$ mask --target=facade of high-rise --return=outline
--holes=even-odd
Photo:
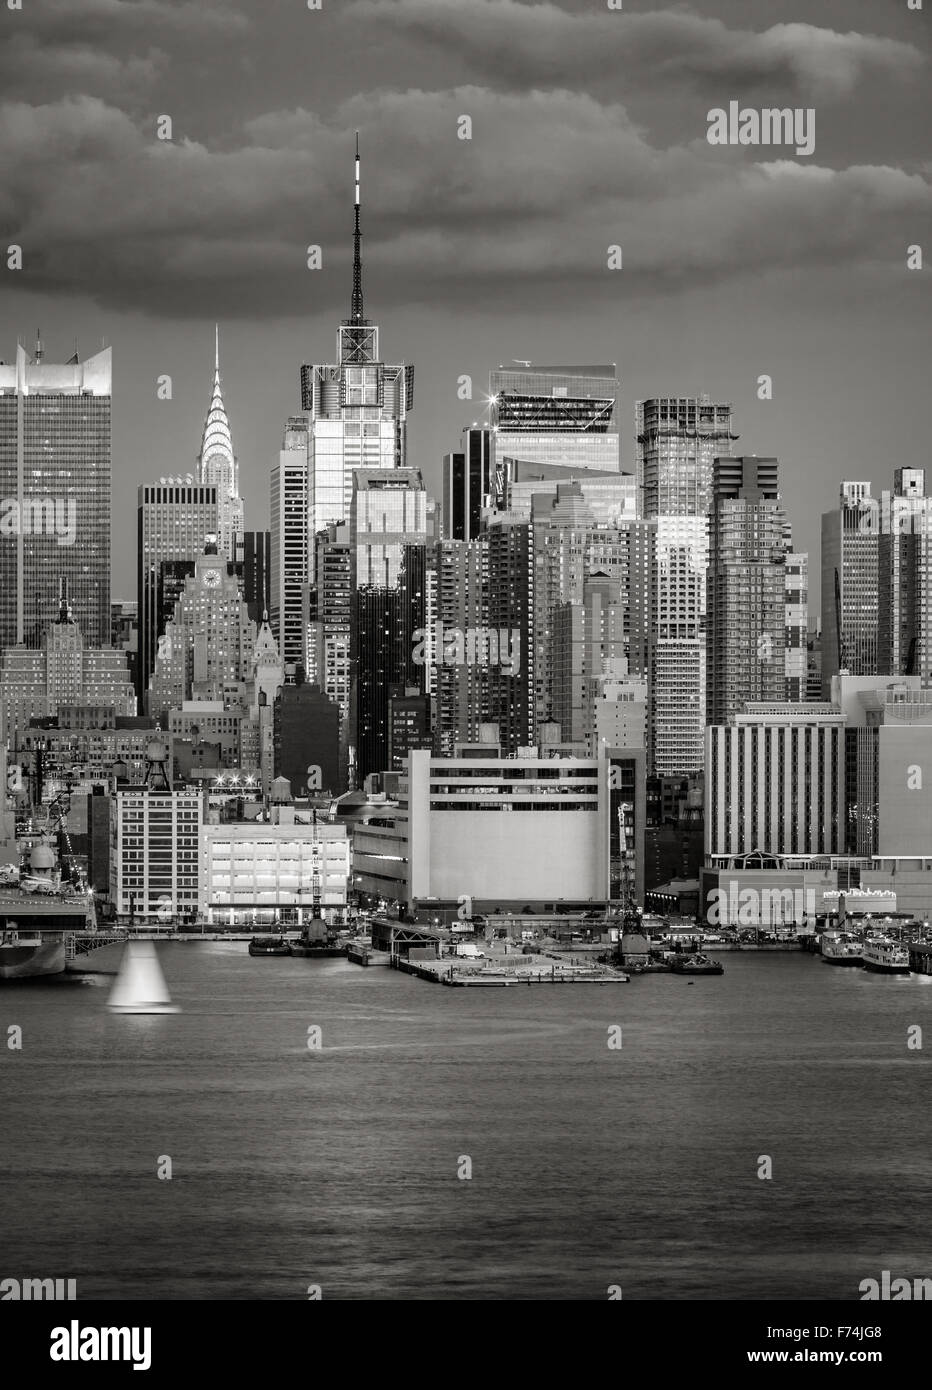
[[[534,366],[525,362],[512,368],[500,367],[490,373],[489,396],[489,417],[494,449],[493,469],[504,472],[504,459],[509,458],[613,472],[620,471],[619,437],[617,427],[618,380],[614,364],[593,366]]]
[[[461,450],[442,456],[442,534],[445,539],[467,541],[477,537],[481,529],[483,507],[492,494],[492,435],[490,429],[474,426],[463,430]]]
[[[284,685],[274,704],[274,777],[285,777],[297,795],[302,796],[322,791],[336,795],[344,790],[345,780],[340,764],[340,710],[336,703],[315,684]]]
[[[707,585],[707,716],[710,724],[728,724],[748,701],[783,701],[786,693],[786,601],[784,511],[778,490],[778,461],[774,458],[725,456],[714,459]]]
[[[708,395],[652,398],[637,402],[638,484],[643,501],[640,515],[657,523],[654,580],[655,623],[650,686],[650,739],[652,770],[661,775],[678,776],[702,769],[706,718],[706,582],[708,563],[708,516],[712,501],[713,459],[731,454],[735,439],[731,404],[714,403]]]
[[[307,624],[309,620],[309,592],[313,577],[313,551],[311,525],[309,458],[310,434],[306,416],[291,416],[286,423],[278,463],[272,470],[271,483],[270,579],[271,597],[270,620],[287,669],[307,665]]]
[[[808,553],[790,551],[785,555],[784,632],[784,659],[785,699],[793,703],[808,699],[808,653],[809,631],[808,606]]]
[[[557,604],[552,613],[552,710],[554,722],[560,723],[562,742],[592,747],[595,733],[596,707],[602,676],[627,676],[626,604],[619,582],[602,573],[585,578],[581,601]]]
[[[111,800],[110,902],[117,914],[143,917],[155,922],[174,922],[197,913],[201,842],[204,825],[202,793],[198,790],[152,792],[141,786],[117,791]]]
[[[195,560],[218,533],[217,486],[200,484],[189,478],[162,478],[157,484],[144,484],[138,489],[137,538],[138,651],[137,674],[137,692],[142,706],[155,665],[159,644],[187,575],[192,572]]]
[[[389,702],[392,688],[408,684],[414,660],[414,632],[422,623],[412,601],[412,583],[418,587],[427,545],[435,539],[436,511],[417,470],[401,469],[359,469],[354,472],[350,519],[351,570],[352,578],[350,757],[358,787],[369,774],[389,768],[390,716]]]
[[[656,523],[636,521],[618,497],[612,506],[600,480],[582,480],[556,483],[553,495],[548,490],[532,497],[531,524],[534,553],[533,577],[534,637],[534,713],[536,725],[558,716],[554,708],[554,678],[553,665],[554,613],[559,605],[583,603],[585,582],[594,575],[604,575],[616,582],[624,614],[624,650],[617,654],[626,660],[626,674],[646,678],[651,668],[654,543]]]
[[[227,559],[235,559],[235,537],[244,530],[244,506],[239,494],[238,467],[228,418],[222,394],[219,359],[219,330],[215,329],[215,365],[212,392],[204,427],[201,449],[197,462],[197,480],[200,484],[216,487],[218,510],[218,552]]]
[[[237,574],[240,579],[243,593],[252,620],[257,623],[263,621],[263,616],[271,614],[271,540],[269,531],[246,531],[237,533],[234,538],[233,557]]]
[[[878,673],[880,505],[879,500],[871,496],[871,483],[867,481],[845,481],[841,483],[839,507],[822,515],[821,540],[821,687],[823,699],[829,699],[832,679],[842,668],[853,675],[872,675]]]
[[[227,702],[242,695],[242,687],[252,679],[257,634],[231,563],[209,550],[197,558],[193,574],[187,580],[161,641],[149,689],[149,713],[165,718],[170,710],[181,710],[186,701]]]
[[[746,855],[758,850],[767,855],[839,855],[845,853],[845,716],[838,707],[825,703],[792,705],[779,701],[771,703],[751,703],[728,725],[712,725],[706,731],[705,800],[705,852],[712,856]]]
[[[880,674],[919,675],[928,681],[932,679],[932,502],[925,489],[925,470],[920,468],[895,469],[893,490],[883,490],[881,497],[878,554],[878,668]]]
[[[60,580],[65,580],[75,620],[90,648],[102,648],[110,642],[110,572],[112,351],[108,348],[80,362],[76,352],[67,364],[46,363],[40,342],[31,358],[19,344],[14,364],[0,364],[0,650],[17,645],[37,648],[58,610]]]
[[[317,536],[315,548],[316,580],[311,590],[307,677],[310,684],[317,685],[338,711],[338,750],[339,771],[336,784],[341,790],[347,786],[350,736],[353,579],[353,548],[351,543],[350,526],[348,522],[328,526]]]

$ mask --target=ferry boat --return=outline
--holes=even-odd
[[[843,966],[861,966],[863,962],[863,947],[859,941],[845,937],[839,936],[835,937],[823,936],[821,940],[821,953],[823,961],[829,964]]]
[[[683,975],[724,975],[724,966],[701,952],[675,958],[672,964],[672,972]]]
[[[265,936],[256,936],[250,940],[248,950],[249,956],[286,956],[290,954],[290,947],[284,936],[279,937]]]
[[[898,943],[890,940],[873,940],[865,943],[862,950],[864,968],[877,973],[898,974],[908,974],[910,969],[908,948]]]

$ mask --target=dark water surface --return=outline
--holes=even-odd
[[[808,955],[728,956],[723,978],[646,977],[626,985],[450,990],[381,968],[362,969],[340,960],[249,959],[244,943],[200,943],[161,948],[161,960],[180,1015],[158,1018],[110,1016],[104,1008],[112,977],[95,975],[0,986],[0,1277],[75,1277],[79,1298],[301,1299],[317,1283],[327,1299],[604,1299],[609,1285],[622,1285],[624,1299],[856,1298],[864,1278],[932,1276],[932,980],[833,968]],[[907,1050],[907,1029],[923,1027],[926,1050]],[[23,1028],[23,1051],[5,1047],[10,1024]],[[623,1027],[622,1050],[608,1049],[608,1029]],[[760,1155],[772,1157],[773,1180],[758,1178]],[[321,1050],[306,1047],[309,1025],[322,1029]],[[163,1154],[172,1159],[171,1181],[156,1176]],[[463,1156],[472,1161],[472,1179],[457,1178]]]

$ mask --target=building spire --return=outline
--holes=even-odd
[[[215,323],[215,369],[211,399],[206,417],[198,468],[198,481],[207,484],[214,483],[219,486],[220,499],[237,496],[237,472],[230,427],[222,394],[219,364],[219,327]]]
[[[356,135],[355,164],[355,194],[354,211],[355,215],[354,234],[354,256],[351,319],[352,323],[361,323],[363,319],[363,299],[361,275],[360,226],[360,165],[358,131]]]

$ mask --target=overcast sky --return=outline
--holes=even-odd
[[[215,318],[221,325],[222,375],[251,527],[268,525],[268,481],[286,415],[298,409],[300,362],[333,360],[336,324],[350,310],[353,131],[361,132],[365,313],[381,325],[384,357],[416,364],[409,460],[433,483],[462,426],[480,417],[489,368],[514,360],[619,364],[623,467],[634,467],[634,400],[654,394],[706,392],[734,403],[743,451],[777,455],[795,540],[818,568],[818,514],[833,505],[843,476],[888,485],[898,464],[928,466],[932,201],[930,4],[912,12],[904,0],[708,0],[668,7],[630,0],[615,12],[602,0],[323,0],[320,12],[296,0],[25,0],[22,12],[0,8],[0,233],[24,248],[24,270],[3,272],[0,358],[42,333],[49,359],[114,345],[114,597],[135,598],[135,502],[138,483],[193,469],[209,398]],[[708,145],[707,112],[730,103],[815,109],[815,152]],[[907,271],[907,247],[922,243],[928,269]],[[476,405],[457,400],[457,377],[473,376]],[[306,246],[321,244],[324,269],[306,270]],[[156,377],[173,376],[173,401],[157,401]],[[607,269],[607,247],[623,246],[623,271]],[[773,401],[757,400],[757,378],[772,375]],[[172,142],[155,138],[161,115],[172,117]],[[471,116],[472,141],[457,139],[459,116]]]

